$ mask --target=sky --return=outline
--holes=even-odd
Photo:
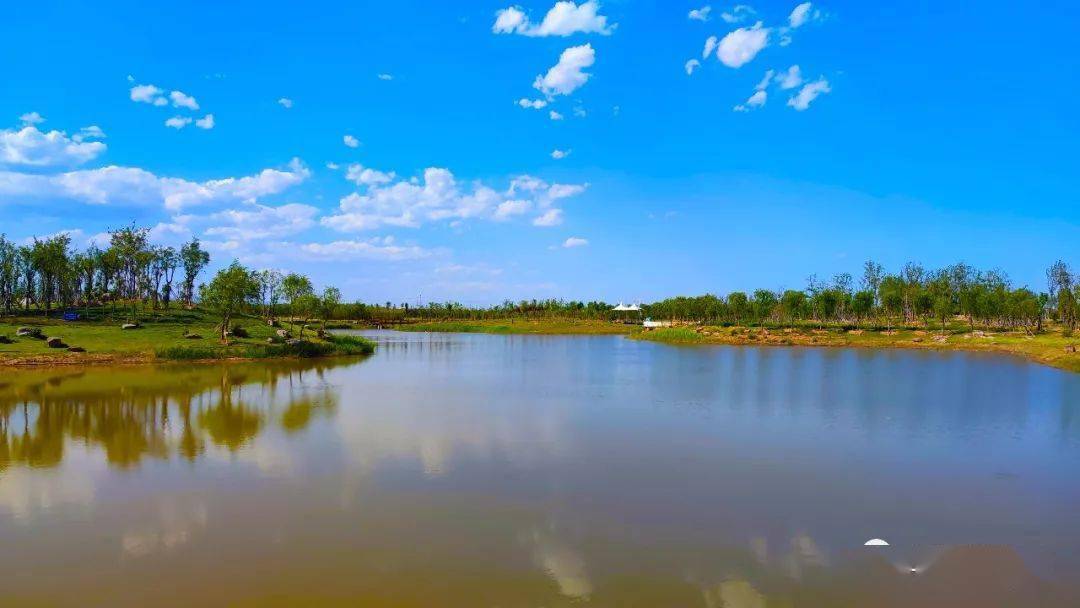
[[[212,270],[237,258],[248,266],[303,271],[318,285],[337,285],[348,300],[407,302],[451,300],[477,306],[530,297],[643,302],[674,295],[804,287],[810,275],[860,274],[863,260],[874,259],[893,271],[912,259],[932,268],[960,261],[1005,271],[1016,284],[1045,290],[1044,269],[1058,258],[1080,264],[1080,196],[1077,189],[1080,5],[1054,1],[1030,10],[1013,3],[752,2],[478,0],[467,2],[218,3],[44,2],[7,8],[0,23],[0,231],[17,242],[67,231],[81,248],[130,223],[150,228],[155,243],[172,246],[197,236],[212,254]]]

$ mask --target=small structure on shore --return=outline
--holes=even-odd
[[[641,307],[639,304],[635,304],[627,305],[621,302],[610,310],[616,313],[616,320],[623,323],[631,323],[636,324],[640,323]]]

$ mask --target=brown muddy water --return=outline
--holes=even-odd
[[[684,606],[740,608],[871,606],[1079,606],[1080,567],[1080,376],[1007,357],[975,354],[798,348],[680,347],[617,338],[373,333],[380,346],[372,358],[217,365],[5,372],[0,377],[0,606],[364,606],[425,607]],[[889,547],[864,547],[870,538],[885,538]]]

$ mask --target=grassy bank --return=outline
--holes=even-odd
[[[405,324],[394,327],[402,331],[508,334],[565,335],[599,335],[628,334],[633,330],[633,326],[605,321],[555,318],[551,319],[512,319],[461,321],[441,321]]]
[[[1032,336],[1022,332],[995,332],[973,331],[959,327],[951,327],[945,331],[910,329],[886,331],[834,328],[823,329],[793,328],[766,329],[762,328],[699,326],[686,326],[634,332],[632,338],[677,344],[704,344],[892,348],[979,351],[1014,354],[1048,365],[1080,373],[1080,340],[1080,336],[1067,337],[1055,329]]]
[[[328,336],[324,339],[317,338],[313,329],[304,330],[303,341],[288,345],[277,337],[276,330],[284,328],[299,338],[300,326],[284,323],[282,328],[271,327],[263,320],[255,317],[237,319],[232,325],[242,327],[244,337],[231,336],[228,346],[219,342],[217,328],[217,318],[197,310],[177,310],[141,318],[137,329],[121,329],[122,321],[110,320],[65,322],[54,318],[31,317],[0,320],[0,335],[12,343],[0,343],[0,365],[44,365],[240,359],[299,358],[370,354],[375,347],[370,341],[354,336]],[[15,336],[18,327],[27,327],[38,330],[41,337]],[[58,337],[65,347],[51,349],[44,338]],[[67,347],[74,347],[86,352],[70,352]]]

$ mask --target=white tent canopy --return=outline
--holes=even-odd
[[[618,311],[641,311],[641,307],[637,304],[631,305],[626,305],[621,302],[611,310]]]

